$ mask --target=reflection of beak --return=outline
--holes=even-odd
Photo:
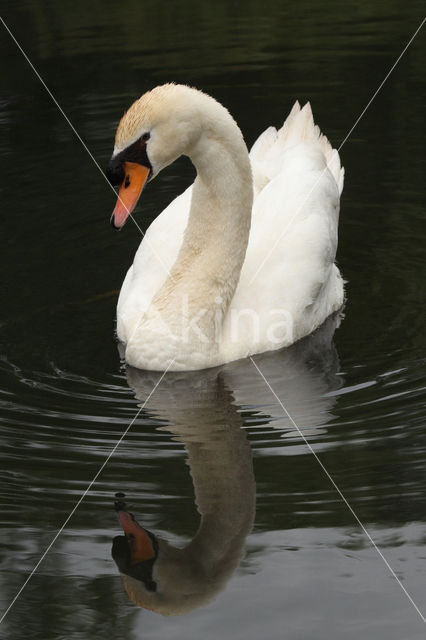
[[[135,207],[145,184],[149,176],[150,169],[137,163],[131,162],[124,162],[123,165],[125,177],[120,187],[117,202],[111,217],[111,223],[114,228],[118,230],[123,226],[127,218]]]
[[[142,562],[148,560],[153,559],[156,555],[152,540],[147,531],[140,526],[135,520],[133,515],[123,510],[119,510],[118,515],[120,523],[126,536],[130,551],[130,560],[131,564]]]

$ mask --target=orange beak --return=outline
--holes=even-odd
[[[124,162],[123,165],[125,174],[125,178],[120,186],[117,202],[111,217],[111,223],[114,228],[118,230],[124,225],[128,217],[135,207],[150,173],[150,169],[137,163],[129,162]]]
[[[131,514],[123,510],[119,510],[118,515],[120,523],[127,538],[130,548],[131,564],[133,564],[154,558],[155,556],[155,552],[152,540],[146,531],[136,522]]]

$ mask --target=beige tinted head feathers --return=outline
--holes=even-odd
[[[158,125],[167,121],[172,121],[177,125],[181,122],[192,122],[195,128],[200,121],[200,116],[204,118],[211,112],[215,119],[221,115],[235,123],[227,110],[213,98],[199,90],[188,86],[169,83],[157,87],[144,94],[132,104],[122,117],[116,130],[114,154],[119,153],[133,143],[145,132],[149,132]]]
[[[106,172],[109,180],[115,186],[120,185],[119,198],[111,219],[113,226],[118,229],[122,227],[128,216],[136,205],[145,183],[182,155],[188,155],[196,165],[195,159],[206,155],[212,147],[208,145],[202,149],[198,144],[202,140],[210,142],[219,141],[226,147],[231,140],[246,151],[240,130],[226,108],[205,93],[185,85],[165,84],[146,93],[133,103],[120,120],[116,133],[114,151]]]

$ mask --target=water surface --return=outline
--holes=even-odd
[[[358,638],[415,640],[424,636],[424,624],[249,360],[198,375],[167,376],[142,412],[0,628],[1,637],[51,640],[91,638],[322,639]],[[0,42],[2,73],[0,152],[3,212],[1,351],[1,604],[4,611],[154,385],[156,376],[123,369],[113,334],[117,293],[141,236],[131,223],[118,235],[107,224],[115,197],[5,31]],[[342,203],[338,263],[348,283],[344,316],[286,352],[256,357],[258,364],[418,606],[425,612],[425,374],[424,301],[425,37],[421,32],[341,151],[347,177]],[[154,2],[74,2],[68,5],[31,0],[4,7],[3,16],[102,167],[111,153],[115,126],[124,109],[145,90],[169,80],[197,85],[224,103],[239,122],[249,146],[268,124],[280,125],[295,99],[311,101],[315,118],[335,146],[340,143],[423,17],[421,3],[308,3],[292,6],[273,1],[240,3]],[[237,518],[240,534],[234,556],[221,564],[223,587],[186,615],[166,617],[137,608],[126,596],[110,553],[112,538],[121,533],[112,504],[115,491],[124,491],[138,520],[172,546],[183,547],[192,540],[208,507],[213,513],[210,535],[226,527],[224,513]],[[162,173],[145,193],[135,217],[143,228],[194,178],[192,166],[184,158]],[[237,501],[231,490],[238,486],[244,499]],[[250,499],[256,481],[256,510]]]

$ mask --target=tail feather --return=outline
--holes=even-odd
[[[327,165],[336,181],[341,194],[344,180],[344,170],[341,166],[339,154],[332,146],[325,135],[321,133],[320,128],[315,124],[310,103],[308,102],[301,108],[299,102],[296,101],[278,133],[274,127],[269,127],[256,141],[250,153],[255,175],[255,181],[259,186],[265,184],[265,176],[269,177],[269,180],[273,178],[280,166],[279,158],[285,149],[302,142],[309,142],[319,145],[324,156]],[[256,178],[256,173],[259,173],[259,179]]]
[[[264,157],[276,141],[277,137],[277,130],[274,126],[270,126],[260,135],[252,147],[250,151],[250,159],[261,162]]]

